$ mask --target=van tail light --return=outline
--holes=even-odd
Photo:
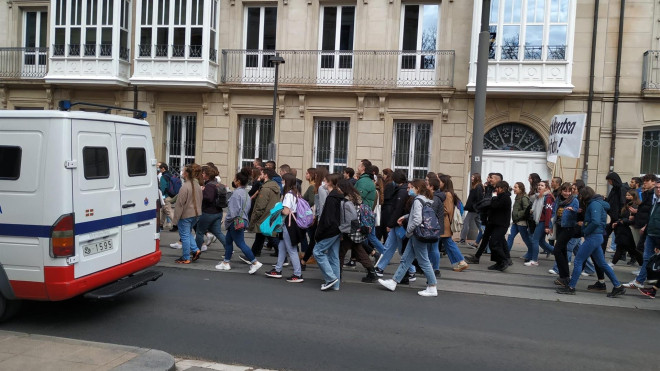
[[[75,255],[74,215],[75,214],[64,214],[55,223],[52,228],[51,233],[50,255],[54,258],[69,257]]]

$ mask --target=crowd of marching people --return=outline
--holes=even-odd
[[[284,267],[291,266],[293,271],[285,280],[292,283],[302,282],[306,266],[315,260],[323,277],[321,290],[339,290],[343,268],[361,265],[366,272],[362,282],[380,284],[393,292],[398,285],[415,281],[419,272],[426,278],[426,288],[417,294],[436,297],[441,257],[446,254],[454,271],[463,272],[472,264],[480,264],[483,254],[490,254],[489,270],[503,272],[514,263],[510,252],[518,234],[528,250],[520,257],[529,269],[539,267],[539,255],[554,256],[555,264],[548,272],[556,277],[554,283],[558,294],[575,294],[576,283],[581,277],[595,274],[598,280],[587,288],[591,291],[607,292],[606,275],[613,286],[607,297],[619,297],[629,288],[636,288],[646,297],[655,298],[660,272],[660,180],[653,175],[633,179],[626,185],[615,171],[607,175],[609,193],[604,198],[580,180],[568,183],[557,177],[544,181],[535,172],[529,175],[528,184],[517,182],[511,186],[499,173],[489,173],[484,183],[479,173],[472,173],[465,203],[456,195],[450,175],[429,172],[424,179],[408,180],[403,170],[379,169],[366,159],[361,161],[356,170],[346,167],[342,173],[329,174],[324,166],[307,169],[304,175],[308,185],[304,190],[295,170],[286,164],[277,168],[275,162],[257,160],[233,176],[230,189],[222,183],[214,163],[186,165],[178,175],[171,172],[165,163],[158,164],[163,228],[178,231],[180,240],[170,246],[182,250],[178,264],[192,264],[217,239],[224,247],[224,257],[214,268],[229,271],[235,244],[240,250],[239,259],[249,266],[248,273],[255,274],[263,265],[258,259],[266,245],[278,262],[264,274],[272,278],[284,278]],[[612,267],[622,260],[639,267],[636,278],[628,283],[620,282]],[[384,280],[385,270],[396,252],[400,253],[400,261],[392,277]],[[475,247],[476,253],[463,256],[459,245]],[[255,233],[252,247],[245,242],[245,232]],[[466,242],[471,229],[477,236],[474,243]],[[460,239],[454,242],[453,235],[460,232]],[[611,262],[605,256],[613,252]]]

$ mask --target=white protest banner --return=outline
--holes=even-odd
[[[550,127],[549,143],[547,155],[548,162],[556,162],[558,156],[562,156],[574,158],[579,158],[581,150],[584,132],[584,128],[586,120],[586,114],[569,114],[565,115],[555,115],[552,120]]]

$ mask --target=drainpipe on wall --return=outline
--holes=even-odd
[[[138,89],[137,85],[134,85],[133,88],[133,109],[136,110],[138,109]]]
[[[592,109],[594,94],[595,64],[598,21],[599,0],[595,0],[595,3],[593,19],[592,42],[591,48],[590,69],[589,89],[588,98],[588,102],[586,124],[586,138],[584,160],[582,175],[582,180],[588,185],[588,172],[589,162],[590,140],[591,124],[592,114]]]
[[[612,118],[612,129],[610,149],[610,163],[609,170],[610,172],[614,171],[614,161],[616,145],[617,116],[618,112],[618,105],[620,93],[619,85],[620,81],[621,60],[622,52],[622,45],[624,21],[625,4],[625,0],[621,0],[619,24],[618,34],[617,55],[616,69],[614,98]]]

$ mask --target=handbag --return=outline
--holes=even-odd
[[[244,200],[243,204],[239,213],[239,216],[236,216],[233,220],[233,226],[234,230],[238,231],[242,230],[246,228],[247,220],[242,217],[247,201],[247,196]]]
[[[376,195],[376,204],[373,211],[375,215],[375,221],[374,226],[378,227],[379,226],[381,225],[381,205],[379,202],[379,194],[377,190]]]

